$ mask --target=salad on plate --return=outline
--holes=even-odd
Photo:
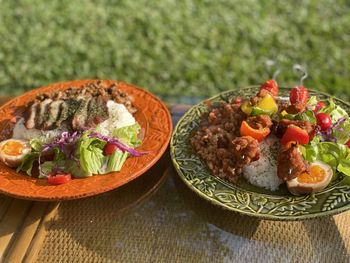
[[[8,166],[16,168],[18,172],[23,172],[30,176],[37,176],[41,178],[47,178],[49,184],[57,185],[67,183],[73,178],[80,178],[120,171],[127,158],[132,157],[138,157],[146,153],[135,150],[142,144],[143,130],[133,115],[137,110],[133,105],[131,97],[119,89],[116,84],[106,86],[100,81],[86,84],[80,87],[72,87],[63,91],[38,95],[36,99],[27,105],[23,115],[16,118],[16,123],[13,130],[12,138],[0,142],[0,160]]]

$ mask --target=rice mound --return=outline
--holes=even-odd
[[[283,182],[277,175],[277,156],[279,145],[278,138],[271,136],[260,143],[261,152],[261,156],[259,160],[255,161],[248,165],[243,169],[243,175],[246,180],[253,185],[264,188],[268,190],[274,191],[278,189]]]
[[[99,125],[100,132],[104,135],[108,136],[112,135],[109,133],[115,129],[133,125],[137,122],[136,121],[132,114],[128,111],[124,104],[120,104],[110,100],[110,101],[107,102],[107,105],[109,113],[109,118],[105,121],[100,124]]]

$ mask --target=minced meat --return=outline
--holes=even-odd
[[[195,131],[191,139],[191,144],[200,157],[204,160],[211,172],[215,175],[233,182],[236,181],[237,177],[242,173],[243,166],[248,164],[253,161],[259,159],[260,155],[259,142],[251,137],[240,137],[240,133],[239,131],[242,121],[247,117],[240,109],[240,104],[234,100],[229,103],[221,102],[218,107],[212,107],[207,115],[203,119],[198,130]]]

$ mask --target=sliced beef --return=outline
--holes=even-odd
[[[35,122],[37,111],[37,110],[40,106],[40,102],[38,101],[34,101],[31,105],[27,107],[27,109],[24,114],[25,122],[25,126],[27,129],[31,129],[35,128]]]
[[[108,111],[107,103],[105,100],[104,96],[99,96],[99,97],[91,99],[91,100],[88,106],[88,113],[87,119],[85,125],[88,128],[93,128],[97,126],[100,123],[108,119],[109,116]]]
[[[84,99],[86,100],[81,100],[81,102],[78,108],[75,112],[73,117],[72,118],[72,128],[77,131],[84,130],[86,127],[85,123],[86,123],[88,116],[88,108],[90,99]]]
[[[56,127],[60,127],[62,123],[68,119],[69,115],[69,104],[65,101],[60,105],[59,114],[56,121],[54,125]]]
[[[278,165],[277,174],[279,178],[285,181],[288,181],[293,179],[297,177],[304,172],[308,171],[309,166],[308,162],[304,160],[301,153],[298,148],[298,144],[293,144],[287,149],[283,149],[280,153],[278,157]]]
[[[108,86],[99,81],[88,83],[78,88],[71,87],[64,91],[60,91],[51,93],[40,94],[33,103],[29,105],[24,115],[25,119],[25,124],[28,129],[37,128],[35,129],[49,130],[57,128],[65,122],[75,130],[76,129],[81,130],[87,128],[92,128],[108,118],[107,100],[113,100],[118,103],[125,105],[129,112],[134,113],[136,112],[136,108],[132,105],[132,98],[127,94],[119,89],[116,83]]]
[[[35,128],[39,129],[43,129],[44,125],[45,119],[47,119],[48,111],[49,106],[52,101],[52,99],[46,99],[40,103],[39,107],[37,107],[37,112],[35,120]]]
[[[54,101],[49,104],[43,127],[44,130],[49,130],[57,128],[57,126],[55,126],[55,124],[60,115],[61,104],[64,103],[63,100],[56,100],[58,101]]]

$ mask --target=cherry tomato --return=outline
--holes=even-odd
[[[116,145],[109,143],[107,143],[104,148],[104,155],[108,156],[113,154],[118,148]]]
[[[314,112],[317,112],[326,106],[325,102],[321,101],[318,101],[315,107]]]
[[[260,90],[267,90],[270,94],[274,96],[278,96],[279,90],[279,88],[277,82],[274,80],[269,80],[267,81],[261,85]]]
[[[270,133],[270,129],[269,128],[257,129],[252,128],[246,121],[243,121],[240,128],[240,132],[241,136],[250,136],[254,138],[260,142],[264,140]]]
[[[345,145],[350,148],[350,139]]]
[[[289,125],[280,142],[281,142],[282,145],[286,145],[291,142],[296,142],[300,144],[308,144],[310,139],[309,134],[304,130],[299,127],[292,124],[290,125]]]
[[[325,131],[332,127],[332,121],[330,115],[325,113],[319,113],[316,115],[317,123],[320,127],[322,131]]]
[[[301,103],[307,103],[307,102],[309,98],[309,93],[307,89],[303,86],[295,86],[290,92],[290,100],[291,104],[294,104],[298,102]]]
[[[50,174],[47,179],[49,184],[56,185],[64,184],[69,182],[72,178],[70,173],[63,174],[63,173],[61,174]]]

